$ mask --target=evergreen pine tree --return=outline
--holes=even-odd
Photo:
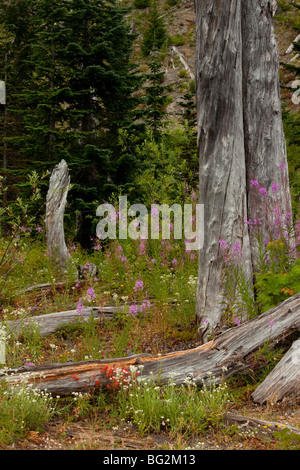
[[[165,43],[167,39],[167,33],[164,18],[160,16],[157,0],[153,0],[150,11],[148,17],[148,26],[144,34],[141,46],[141,50],[142,54],[146,57],[150,54],[151,51],[159,51]]]
[[[164,79],[165,73],[162,69],[158,53],[153,53],[149,65],[150,73],[145,74],[149,84],[145,88],[146,95],[145,100],[145,104],[147,105],[144,118],[147,124],[147,128],[151,130],[153,133],[154,140],[159,140],[163,123],[163,120],[166,115],[166,111],[165,109],[167,102],[166,88],[162,84]]]
[[[16,115],[21,124],[14,138],[14,144],[28,160],[28,168],[51,169],[63,157],[70,167],[73,189],[69,194],[69,210],[74,214],[76,210],[80,221],[77,239],[86,247],[93,233],[91,223],[98,203],[108,198],[112,190],[126,189],[131,180],[131,176],[138,163],[134,155],[124,155],[119,144],[119,129],[127,129],[128,133],[136,131],[134,111],[138,100],[132,95],[140,86],[141,79],[133,70],[135,66],[131,62],[131,50],[134,38],[124,18],[127,10],[121,9],[114,0],[105,1],[93,0],[12,0],[20,8],[25,3],[31,9],[25,21],[30,32],[26,48],[24,43],[19,68],[28,71],[24,79],[14,78],[15,95],[19,104]],[[4,12],[4,19],[8,23],[7,8]]]

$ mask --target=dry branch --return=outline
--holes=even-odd
[[[183,384],[187,377],[192,377],[197,385],[201,386],[204,380],[209,379],[211,372],[216,380],[220,381],[223,376],[227,378],[239,372],[245,371],[251,367],[250,359],[254,353],[267,342],[272,346],[300,329],[300,294],[297,294],[276,307],[253,319],[227,331],[209,342],[194,349],[154,356],[148,355],[141,355],[97,361],[85,361],[76,363],[50,364],[45,366],[25,367],[9,371],[1,376],[11,383],[20,383],[26,374],[26,379],[37,387],[56,395],[65,396],[77,391],[83,392],[100,387],[106,387],[108,382],[103,370],[104,366],[111,368],[128,368],[133,365],[143,365],[142,375],[147,378],[151,377],[163,384],[167,383],[171,373],[176,375],[174,379],[177,385]]]
[[[256,430],[261,434],[272,433],[276,431],[281,431],[285,429],[289,431],[300,435],[300,429],[284,424],[276,422],[268,421],[263,420],[246,416],[238,415],[230,412],[225,415],[225,422],[228,426],[235,425],[242,429],[247,431],[251,431]]]

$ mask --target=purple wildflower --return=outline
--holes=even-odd
[[[278,184],[274,183],[272,186],[272,192],[275,192],[280,191],[280,186],[279,188]]]
[[[131,305],[129,309],[129,313],[132,315],[136,315],[137,313],[137,306],[135,305]]]
[[[219,242],[221,249],[226,249],[227,247],[227,242],[224,240],[219,240]]]
[[[142,304],[141,306],[141,310],[142,310],[146,309],[150,307],[150,302],[147,298]]]
[[[263,187],[259,189],[260,194],[263,195],[267,195],[267,189],[264,187]]]
[[[84,306],[82,302],[83,301],[79,301],[77,305],[77,312],[79,313],[83,313],[84,311]]]
[[[143,290],[143,281],[141,280],[137,280],[135,285],[134,288],[135,291],[142,290]]]
[[[255,186],[258,187],[259,186],[259,182],[256,180],[251,180],[251,187]]]
[[[89,301],[94,300],[96,299],[96,295],[94,290],[92,286],[91,289],[90,287],[87,291],[87,298]]]

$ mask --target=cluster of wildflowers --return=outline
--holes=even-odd
[[[144,287],[143,282],[142,280],[137,280],[135,285],[134,287],[134,291],[138,291],[143,290]]]
[[[124,368],[113,367],[109,368],[106,364],[101,370],[101,374],[104,376],[108,383],[106,384],[107,389],[117,389],[121,387],[123,390],[127,390],[134,383],[136,383],[136,381],[142,367],[141,366],[139,371],[137,367],[131,365],[128,369]],[[98,386],[100,383],[98,380]]]
[[[87,290],[87,292],[86,297],[89,302],[95,301],[96,297],[96,295],[93,287],[92,287]]]

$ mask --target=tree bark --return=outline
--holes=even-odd
[[[172,378],[178,386],[185,383],[188,377],[192,378],[198,386],[202,386],[204,381],[211,380],[211,375],[219,382],[239,372],[247,371],[252,365],[250,359],[257,350],[269,341],[270,347],[300,329],[300,293],[282,303],[277,307],[259,316],[225,332],[213,340],[194,349],[155,356],[144,354],[121,358],[107,359],[99,361],[86,361],[75,363],[52,364],[33,367],[27,366],[7,371],[0,376],[11,384],[20,383],[24,378],[38,388],[60,396],[66,396],[74,392],[93,390],[97,387],[103,388],[110,384],[106,375],[106,369],[127,368],[131,366],[142,367],[142,376],[156,380],[161,384],[166,384],[173,373]]]
[[[239,0],[196,0],[197,45],[196,66],[196,86],[198,125],[198,149],[200,170],[199,203],[204,205],[205,216],[204,231],[204,244],[199,256],[199,267],[196,314],[200,325],[199,332],[205,343],[209,336],[220,331],[222,318],[225,308],[222,304],[222,276],[224,261],[220,255],[219,240],[225,240],[232,250],[238,244],[242,250],[241,264],[246,279],[251,285],[256,267],[255,252],[257,248],[255,239],[250,233],[246,221],[260,217],[265,221],[262,238],[266,240],[274,216],[273,211],[274,207],[283,215],[291,211],[286,150],[282,121],[279,82],[279,66],[277,48],[272,21],[274,2],[270,0],[254,0],[250,2]],[[258,180],[261,187],[267,188],[270,197],[266,204],[266,197],[258,192],[259,199],[251,194],[251,180]],[[281,192],[272,192],[272,186],[277,183]]]
[[[242,1],[242,30],[243,52],[243,92],[245,153],[247,174],[248,218],[252,221],[262,219],[261,232],[262,240],[270,240],[270,234],[274,229],[274,220],[279,217],[284,221],[287,214],[292,212],[289,185],[286,144],[283,128],[279,76],[279,58],[272,18],[273,12],[273,6],[271,0],[258,0],[250,2]],[[256,241],[250,230],[252,261],[255,271],[257,267],[255,255],[257,250]],[[268,191],[268,195],[257,195],[258,191],[250,188],[252,179],[257,182]],[[276,183],[279,187],[279,191],[272,191],[272,187]]]
[[[47,248],[50,256],[55,262],[63,273],[66,268],[67,264],[67,250],[64,233],[64,212],[66,204],[69,185],[70,185],[70,178],[68,168],[66,163],[63,159],[54,169],[51,175],[50,180],[49,189],[47,194],[46,207],[46,226]]]
[[[220,302],[222,301],[222,275],[223,261],[220,255],[220,240],[241,244],[243,252],[243,262],[246,278],[251,282],[252,274],[249,234],[244,221],[247,215],[246,165],[245,160],[243,115],[242,59],[241,0],[221,0],[213,2],[206,0],[197,0],[196,7],[197,42],[196,71],[198,129],[198,147],[200,179],[199,186],[199,203],[204,205],[205,216],[204,233],[204,245],[200,252],[196,314],[200,325],[200,333],[203,338],[203,342],[207,341],[208,335],[218,329],[224,309]],[[200,323],[205,318],[206,323]]]

